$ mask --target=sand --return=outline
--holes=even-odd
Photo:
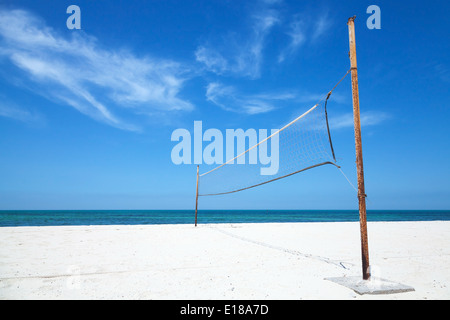
[[[374,275],[413,287],[413,292],[377,295],[360,295],[348,288],[324,279],[334,277],[361,276],[359,223],[293,223],[200,225],[196,228],[191,225],[18,227],[0,227],[0,299],[191,299],[195,300],[216,299],[288,299],[450,299],[450,222],[368,222],[370,261]]]

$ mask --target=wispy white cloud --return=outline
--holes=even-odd
[[[312,35],[312,41],[317,41],[330,29],[332,25],[332,21],[327,11],[325,11],[322,15],[318,17],[318,19],[314,25],[314,29]]]
[[[27,123],[34,123],[32,124],[41,123],[44,121],[44,117],[40,114],[35,111],[29,110],[27,109],[8,102],[2,101],[0,104],[0,116],[9,118],[21,121]]]
[[[434,69],[438,77],[443,81],[449,83],[450,81],[450,69],[445,65],[441,63],[439,63],[434,65]]]
[[[290,25],[287,35],[289,36],[290,40],[289,44],[281,51],[278,57],[278,62],[283,62],[287,56],[293,55],[297,51],[299,47],[305,43],[306,39],[305,27],[303,21],[299,19],[295,19]]]
[[[263,59],[263,51],[267,36],[275,25],[280,22],[279,15],[277,11],[264,6],[255,11],[250,17],[250,27],[245,36],[230,32],[224,37],[226,39],[225,43],[220,43],[215,45],[209,44],[200,45],[195,52],[196,60],[201,63],[210,71],[221,75],[226,74],[232,74],[253,79],[259,78],[261,74],[261,66]],[[264,4],[272,4],[276,1],[271,1]]]
[[[312,21],[312,19],[304,14],[295,14],[286,33],[289,38],[289,42],[286,47],[282,49],[278,57],[278,62],[280,63],[284,61],[289,57],[297,53],[300,48],[307,43],[315,43],[331,28],[332,22],[331,18],[329,16],[328,12],[325,11],[318,17],[316,21]]]
[[[137,114],[144,114],[153,112],[188,111],[194,108],[191,103],[179,97],[186,75],[186,69],[181,65],[173,61],[146,56],[140,57],[128,51],[102,48],[95,39],[82,32],[76,33],[68,40],[46,25],[44,21],[29,12],[21,10],[0,10],[0,55],[9,58],[9,61],[22,70],[29,79],[39,85],[39,93],[48,96],[74,108],[90,117],[121,129],[139,131],[141,127],[132,120],[123,120],[123,116],[130,118]]]
[[[284,101],[296,99],[295,93],[286,92],[269,94],[271,93],[255,94],[243,94],[234,87],[232,86],[227,86],[217,82],[213,82],[207,86],[206,95],[207,100],[211,102],[225,110],[239,113],[243,113],[251,115],[265,113],[269,112],[277,108],[276,103],[278,101]]]
[[[387,113],[383,112],[371,111],[361,113],[360,120],[361,118],[361,126],[372,126],[380,124],[390,119],[391,115]],[[330,128],[335,129],[333,130],[339,129],[346,128],[354,126],[354,122],[353,113],[348,113],[337,116],[330,117],[329,121],[330,125]]]
[[[320,101],[323,102],[328,93],[314,93],[298,90],[279,90],[248,94],[241,91],[234,86],[224,84],[220,82],[210,82],[206,89],[206,99],[225,110],[234,112],[250,114],[256,114],[269,112],[276,109],[288,107],[295,108],[301,105],[305,107],[311,107]],[[329,101],[338,104],[345,104],[349,102],[349,98],[338,92],[334,92],[331,96]],[[348,119],[345,115],[336,119],[339,126],[344,126],[344,121]],[[373,114],[369,113],[366,120],[367,124],[371,124],[375,121],[370,118]],[[376,114],[381,118],[382,114]],[[298,116],[297,112],[294,118]],[[386,113],[386,119],[389,117]]]
[[[218,74],[222,74],[227,71],[230,67],[228,61],[218,52],[209,48],[203,46],[199,46],[195,52],[196,60],[204,64],[208,70]]]

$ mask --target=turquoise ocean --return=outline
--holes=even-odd
[[[20,211],[0,211],[0,227],[13,226],[51,226],[84,225],[123,225],[194,224],[194,210],[188,210],[68,210],[32,210],[28,211],[22,210]],[[198,224],[230,223],[276,223],[299,222],[350,222],[359,221],[359,214],[357,210],[198,210]],[[450,210],[431,211],[427,210],[369,210],[367,214],[367,221],[450,221]]]

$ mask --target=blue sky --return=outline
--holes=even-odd
[[[192,130],[194,121],[201,120],[206,128],[275,128],[291,120],[308,109],[330,90],[349,68],[347,19],[355,14],[366,187],[369,209],[450,209],[449,129],[450,41],[449,3],[445,1],[307,1],[268,0],[236,1],[48,1],[0,0],[0,209],[192,209],[195,202],[195,165],[173,165],[170,156],[175,143],[169,139],[176,128]],[[224,197],[201,198],[200,209],[357,209],[356,193],[337,169],[331,166],[313,170],[258,188]],[[352,182],[356,185],[356,176],[350,76],[333,93],[328,107],[334,145],[339,164]],[[367,7],[374,4],[381,8],[381,30],[371,30],[366,27]],[[66,25],[68,5],[77,4],[81,10],[81,30],[69,30]]]

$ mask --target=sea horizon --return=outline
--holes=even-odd
[[[194,210],[140,210],[136,209],[130,210],[54,210],[0,210],[0,227],[39,226],[68,226],[97,225],[151,225],[174,224],[194,224]],[[354,222],[359,221],[359,210],[322,210],[318,209],[312,210],[245,210],[234,209],[230,210],[198,210],[198,224],[238,223],[282,223],[313,222]],[[367,210],[367,218],[368,222],[384,221],[388,222],[399,221],[450,221],[450,210]]]

